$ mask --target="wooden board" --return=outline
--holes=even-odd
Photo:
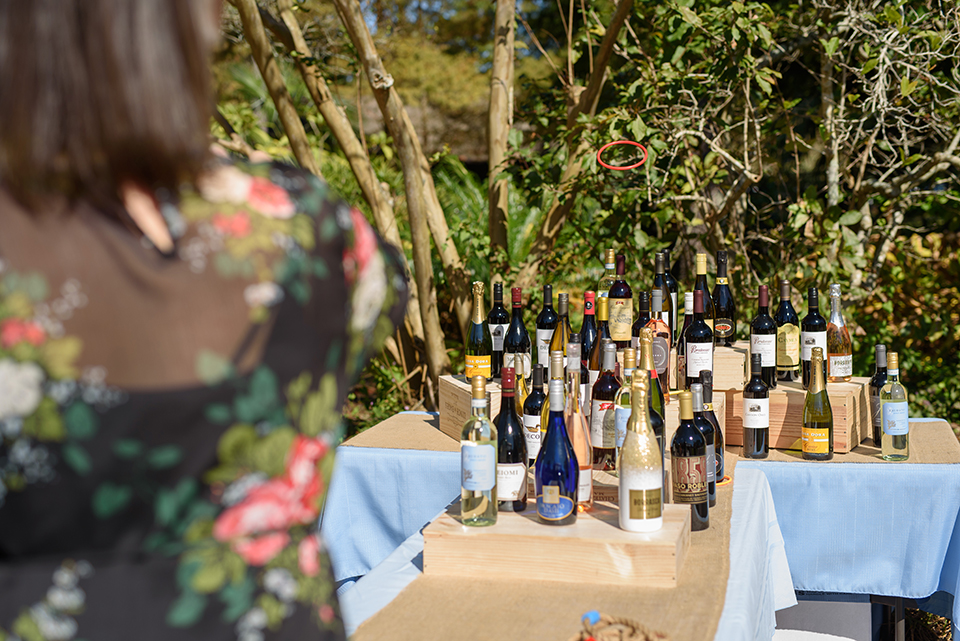
[[[749,379],[749,341],[738,341],[732,347],[716,346],[714,352],[714,383],[715,397],[727,389],[741,389]],[[676,349],[671,349],[671,394],[678,393],[679,389],[676,360]]]
[[[867,385],[870,378],[854,377],[850,382],[826,383],[834,421],[834,452],[845,453],[856,447],[871,434],[871,425]],[[800,382],[778,382],[778,387],[770,392],[770,443],[773,448],[799,450],[803,407],[806,394]],[[728,445],[743,445],[742,413],[743,399],[742,390],[728,390],[726,394],[726,435]]]
[[[626,532],[618,527],[618,509],[608,504],[595,504],[593,512],[580,514],[575,524],[568,526],[548,526],[539,522],[534,505],[529,504],[524,513],[500,513],[496,525],[488,527],[466,527],[458,520],[459,505],[439,517],[424,529],[424,573],[429,576],[448,576],[508,580],[527,579],[583,584],[626,585],[669,588],[676,587],[679,574],[690,545],[690,506],[664,504],[664,525],[660,531],[647,534]]]
[[[444,375],[439,378],[439,385],[440,419],[439,430],[459,442],[464,425],[471,414],[471,385],[463,375]],[[501,401],[501,388],[499,383],[494,380],[489,380],[487,384],[487,391],[490,402],[490,416],[491,420],[498,415]]]

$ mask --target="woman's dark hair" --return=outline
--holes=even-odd
[[[148,188],[172,188],[195,177],[207,157],[211,97],[208,63],[215,0],[0,0],[0,182],[17,197],[27,201],[52,192],[74,197],[116,201],[119,184],[131,179]]]

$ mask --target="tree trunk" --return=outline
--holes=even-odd
[[[502,170],[507,148],[509,132],[513,121],[514,42],[515,32],[515,0],[497,0],[494,33],[494,47],[488,120],[489,194],[489,229],[492,273],[501,272],[509,262],[507,222],[509,218],[508,207],[508,180],[496,178],[496,174]]]
[[[304,128],[283,79],[278,65],[273,56],[271,43],[267,35],[255,0],[230,0],[238,10],[246,39],[250,45],[253,56],[275,105],[283,127],[298,163],[306,170],[318,176],[321,175],[307,140]]]

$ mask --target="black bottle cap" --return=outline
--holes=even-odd
[[[553,294],[552,285],[544,285],[543,287],[544,301],[544,305],[552,305],[553,301]]]
[[[649,312],[650,308],[650,296],[648,291],[644,290],[639,292],[639,310],[642,312]]]
[[[759,373],[762,368],[762,358],[761,354],[751,354],[751,369],[752,373]]]
[[[815,287],[810,287],[808,290],[808,306],[811,308],[819,308],[819,302],[818,289]]]
[[[543,387],[543,375],[544,369],[543,365],[538,363],[539,364],[534,365],[532,379],[534,387]]]
[[[711,370],[701,370],[699,376],[700,382],[703,388],[703,398],[705,403],[712,403],[713,375]]]
[[[503,284],[498,282],[493,284],[493,297],[495,302],[502,303],[503,295]]]

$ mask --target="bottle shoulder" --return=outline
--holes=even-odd
[[[758,314],[751,323],[751,330],[755,333],[765,333],[763,334],[775,333],[777,326],[776,322],[767,314]]]

